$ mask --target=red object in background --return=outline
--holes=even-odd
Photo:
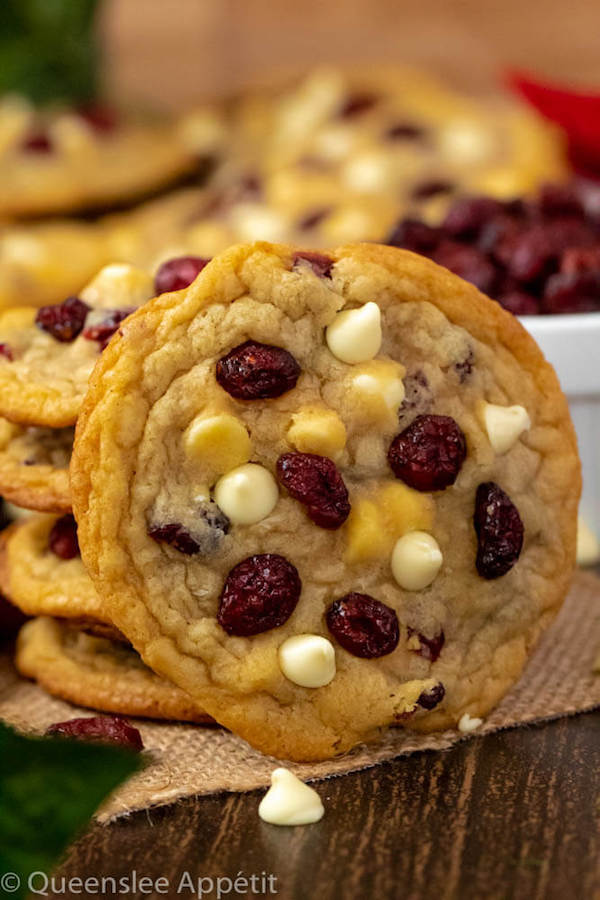
[[[512,90],[517,92],[546,118],[560,126],[566,132],[569,143],[569,154],[572,165],[580,174],[600,179],[600,93],[594,93],[572,89],[541,81],[519,71],[508,71],[506,79]]]

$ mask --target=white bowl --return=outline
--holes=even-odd
[[[600,535],[600,313],[584,313],[568,315],[524,316],[519,319],[536,341],[547,359],[554,367],[567,398],[578,439],[579,451],[582,463],[583,489],[580,510],[581,516],[596,535]]]

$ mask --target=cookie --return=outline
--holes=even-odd
[[[12,525],[0,534],[0,588],[17,608],[29,616],[49,616],[65,619],[95,633],[127,643],[126,639],[114,626],[85,569],[80,556],[74,519],[70,514],[62,517],[37,514]]]
[[[317,69],[284,89],[245,94],[234,108],[229,166],[223,174],[228,182],[204,223],[204,238],[210,245],[221,232],[229,234],[229,243],[258,239],[298,241],[305,245],[325,247],[352,240],[382,240],[401,215],[418,215],[435,224],[456,196],[485,192],[504,200],[530,193],[543,181],[563,179],[567,172],[563,141],[557,132],[528,109],[505,97],[478,98],[455,90],[422,71],[396,67],[371,67],[367,70]],[[203,227],[199,222],[193,233],[200,240]],[[206,251],[198,246],[198,252],[216,253],[213,245]]]
[[[32,223],[7,224],[0,229],[0,309],[24,305],[37,307],[60,302],[67,296],[77,294],[103,266],[117,260],[145,268],[151,267],[158,256],[181,244],[183,234],[204,206],[205,190],[201,188],[189,188],[172,192],[166,196],[144,203],[132,210],[103,216],[93,221],[77,220],[55,220]]]
[[[104,638],[87,634],[54,619],[41,617],[32,620],[24,625],[18,636],[15,658],[16,669],[24,676],[33,679],[50,694],[77,705],[116,714],[208,724],[213,721],[198,709],[185,693],[147,668],[134,650]]]
[[[408,252],[376,245],[351,245],[325,254],[260,243],[235,247],[210,262],[187,290],[157,297],[127,321],[94,372],[78,424],[71,468],[73,499],[84,560],[112,618],[150,667],[190,693],[209,714],[266,753],[301,760],[324,758],[342,752],[394,722],[425,731],[456,725],[464,713],[484,716],[518,677],[538,636],[553,618],[567,590],[573,566],[580,473],[573,427],[555,373],[516,319],[444,268]]]
[[[0,101],[0,166],[3,188],[0,203],[0,219],[36,217],[102,209],[111,205],[129,203],[176,181],[186,174],[199,170],[199,162],[208,154],[218,153],[226,135],[218,109],[197,112],[178,121],[137,121],[112,111],[66,109],[36,110],[21,98],[10,97]],[[202,133],[202,114],[206,118]],[[213,128],[208,120],[212,116]]]
[[[0,415],[18,424],[63,428],[74,424],[86,389],[89,376],[103,348],[128,314],[154,294],[153,280],[147,272],[125,264],[105,266],[77,297],[69,297],[60,304],[35,309],[27,307],[13,308],[0,313]]]
[[[72,428],[58,429],[19,426],[0,418],[0,495],[10,502],[24,508],[57,513],[70,511],[71,506],[68,469],[71,453],[74,433]]]

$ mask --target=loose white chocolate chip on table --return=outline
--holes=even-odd
[[[124,306],[139,306],[155,296],[154,286],[152,277],[145,271],[125,263],[115,263],[103,267],[88,285],[79,294],[81,299],[93,306],[116,308]]]
[[[205,467],[210,473],[222,474],[249,461],[252,450],[250,438],[246,429],[241,420],[228,413],[221,413],[216,415],[196,418],[185,432],[184,444],[187,455]]]
[[[522,433],[530,428],[531,423],[530,418],[525,408],[519,405],[505,407],[493,404],[485,403],[481,412],[490,443],[497,454],[502,454],[508,451],[516,442]]]
[[[583,566],[594,565],[600,557],[600,543],[597,537],[588,526],[584,519],[580,516],[578,519],[576,560],[578,565]]]
[[[412,531],[402,536],[396,543],[392,552],[391,566],[393,575],[397,583],[406,590],[415,591],[421,590],[431,584],[437,575],[443,562],[443,557],[438,544],[433,536],[423,531]]]
[[[326,339],[329,349],[334,356],[341,361],[350,364],[360,363],[374,358],[380,350],[382,340],[381,321],[381,314],[378,305],[371,301],[358,308],[343,311],[337,314],[333,322],[326,328]]]
[[[309,634],[302,634],[287,639],[279,648],[279,662],[281,670],[287,679],[302,687],[315,688],[325,686],[332,681],[336,673],[335,652],[333,646],[329,640],[321,636]]]
[[[313,453],[334,458],[343,450],[346,443],[346,428],[337,413],[325,407],[307,407],[298,411],[292,418],[292,423],[288,429],[287,436],[289,443],[301,452]]]
[[[458,730],[462,733],[470,733],[474,731],[483,724],[483,718],[471,717],[468,713],[464,713],[458,723]]]
[[[324,816],[324,808],[318,793],[299,779],[287,769],[281,767],[274,770],[271,775],[271,786],[262,800],[258,808],[259,817],[264,821],[270,824],[286,826],[304,825],[318,822]]]
[[[233,469],[221,477],[215,486],[214,497],[218,506],[233,523],[247,525],[256,523],[267,517],[274,509],[279,498],[278,486],[272,474],[260,464],[249,463]]]

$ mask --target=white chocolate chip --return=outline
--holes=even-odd
[[[353,410],[359,414],[364,420],[376,421],[388,418],[396,415],[405,395],[405,390],[403,380],[405,373],[404,367],[394,361],[373,360],[356,370],[352,370],[349,387]]]
[[[482,413],[483,419],[490,443],[497,454],[502,454],[508,451],[516,442],[522,433],[530,428],[531,423],[529,415],[523,406],[517,405],[506,407],[493,404],[484,403]]]
[[[290,226],[281,213],[264,205],[256,203],[241,203],[232,208],[230,215],[231,224],[237,235],[239,240],[246,241],[262,240],[269,241],[277,241],[287,234]]]
[[[86,287],[79,294],[81,299],[93,306],[113,309],[124,306],[140,306],[155,295],[153,280],[149,274],[143,270],[126,263],[115,263],[103,267]]]
[[[406,590],[417,591],[426,587],[432,583],[439,571],[443,561],[443,557],[438,544],[434,537],[426,532],[420,531],[412,531],[402,536],[396,543],[392,552],[391,564],[393,576],[398,584]]]
[[[274,770],[271,775],[271,787],[263,798],[258,809],[259,817],[265,822],[276,825],[288,826],[312,824],[319,821],[324,816],[324,808],[318,793],[299,779],[287,769],[281,767]]]
[[[196,462],[205,470],[204,474],[210,482],[215,475],[221,475],[244,464],[249,460],[252,450],[251,440],[242,421],[230,413],[219,413],[212,416],[199,416],[192,421],[184,436],[184,446],[187,456]]]
[[[272,474],[261,465],[249,463],[231,470],[221,477],[215,486],[214,495],[217,505],[234,524],[254,524],[266,518],[274,509],[279,498],[278,486]]]
[[[586,566],[595,564],[600,557],[600,544],[597,537],[592,531],[582,517],[578,517],[577,540],[577,551],[576,556],[577,564],[581,566]]]
[[[336,673],[335,652],[333,646],[329,640],[321,636],[309,634],[301,634],[288,639],[279,647],[279,661],[280,667],[285,677],[294,683],[302,687],[317,688],[329,684],[334,678]]]
[[[382,340],[381,315],[378,305],[373,302],[368,302],[361,307],[340,312],[326,330],[326,339],[328,347],[334,356],[341,361],[350,364],[360,363],[374,358],[380,350]]]
[[[440,133],[440,150],[450,161],[464,165],[479,163],[489,158],[494,151],[494,135],[478,121],[466,118],[454,118]]]
[[[470,733],[474,731],[483,724],[483,718],[471,717],[468,713],[464,713],[458,723],[458,730],[462,733]]]

